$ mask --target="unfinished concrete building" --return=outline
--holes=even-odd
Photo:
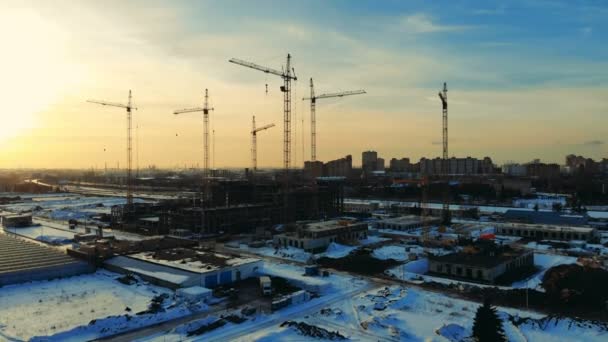
[[[329,220],[318,222],[308,223],[300,225],[295,232],[288,232],[274,236],[274,242],[275,246],[294,247],[302,249],[306,251],[316,253],[325,251],[331,242],[351,242],[367,238],[368,226],[366,222],[360,222],[352,220]]]
[[[502,276],[519,272],[523,269],[534,266],[533,253],[529,251],[511,249],[510,247],[505,246],[499,247],[490,242],[466,248],[463,252],[459,252],[440,256],[429,256],[429,274],[477,282],[494,284]]]

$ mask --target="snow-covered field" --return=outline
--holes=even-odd
[[[120,275],[106,271],[99,271],[95,273],[56,280],[36,282],[0,287],[0,340],[12,338],[22,340],[26,340],[36,336],[48,336],[50,340],[64,341],[69,340],[81,341],[106,335],[116,331],[126,330],[140,325],[144,325],[191,313],[182,305],[178,305],[174,308],[161,313],[135,316],[136,313],[146,310],[153,297],[163,294],[170,296],[168,302],[172,301],[173,292],[167,289],[150,285],[141,281],[132,285],[125,285],[116,280]],[[124,314],[129,314],[131,319],[127,318]]]
[[[417,289],[393,286],[372,290],[324,308],[312,314],[303,315],[292,320],[302,322],[332,331],[337,331],[350,340],[365,341],[459,341],[471,335],[473,320],[479,304],[473,302],[452,298],[442,294]],[[549,320],[537,313],[505,308],[497,308],[503,322],[503,326],[509,341],[605,341],[608,332],[601,326],[588,321],[576,322],[569,319]],[[311,337],[301,335],[292,328],[276,326],[252,333],[238,341],[310,341]],[[530,318],[519,322],[518,318]]]
[[[1,206],[5,210],[16,212],[34,211],[35,215],[52,219],[57,220],[82,219],[87,218],[101,212],[108,212],[110,207],[126,203],[126,199],[121,197],[82,196],[71,194],[48,194],[44,195],[34,195],[26,197],[21,196],[28,199],[22,202],[5,205]],[[147,201],[136,199],[134,201],[139,203]]]

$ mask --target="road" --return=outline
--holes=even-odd
[[[368,282],[365,286],[344,292],[340,292],[314,299],[307,303],[287,308],[270,316],[266,319],[256,321],[255,328],[256,332],[278,325],[283,322],[314,313],[324,308],[351,298],[359,294],[370,290],[379,286],[372,282]],[[234,326],[218,333],[207,336],[200,336],[191,340],[193,341],[216,341],[220,342],[227,341],[237,341],[252,333],[252,327],[248,325]]]
[[[266,320],[256,320],[255,331],[259,331],[281,323],[287,320],[296,318],[311,313],[315,312],[323,308],[350,298],[359,294],[381,286],[391,284],[385,280],[377,278],[375,279],[367,280],[367,285],[344,292],[340,292],[329,294],[300,305],[286,308],[274,314],[269,315]],[[106,341],[123,342],[132,341],[168,332],[181,325],[195,321],[212,315],[217,316],[227,309],[224,307],[215,308],[211,311],[207,311],[149,326],[101,339],[98,341]],[[228,331],[223,331],[217,335],[213,335],[212,337],[204,336],[198,338],[205,341],[222,341],[238,339],[252,332],[252,327],[246,325],[233,327]],[[268,256],[261,256],[241,251],[226,248],[221,245],[216,245],[216,250],[219,252],[239,253],[245,256],[260,258],[270,261],[302,266],[304,263],[296,262]],[[334,271],[335,274],[360,277],[360,275],[354,275],[344,272],[338,271]]]

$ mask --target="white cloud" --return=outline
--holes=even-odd
[[[456,25],[444,25],[434,22],[432,18],[426,14],[422,13],[418,13],[413,15],[402,17],[400,21],[400,28],[408,32],[415,33],[425,33],[448,32],[459,31],[466,30],[471,28],[470,26]]]
[[[587,26],[580,29],[580,31],[584,36],[588,36],[592,34],[593,30],[592,27]]]

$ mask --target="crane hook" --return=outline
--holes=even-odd
[[[268,94],[268,85],[266,82],[265,87],[265,92],[267,96]]]

